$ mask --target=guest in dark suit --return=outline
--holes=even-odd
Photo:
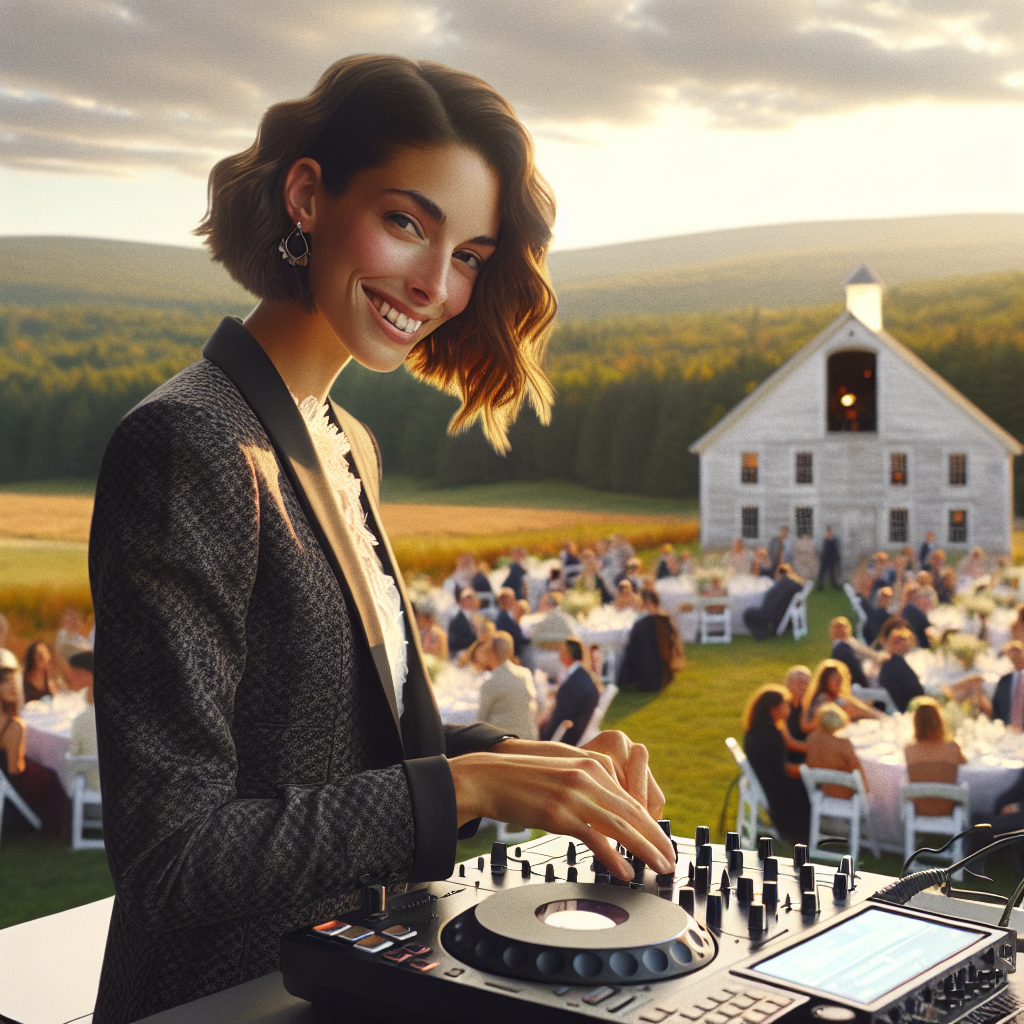
[[[563,735],[562,742],[573,746],[577,745],[597,706],[600,692],[594,679],[582,664],[582,645],[574,638],[563,642],[560,652],[560,660],[565,669],[565,677],[558,689],[554,707],[540,731],[542,739],[548,740],[563,721],[571,721],[571,725]]]
[[[1003,652],[1011,661],[1014,667],[1013,671],[1000,678],[992,701],[992,718],[1002,720],[1006,725],[1018,729],[1024,729],[1024,644],[1019,640],[1012,640],[1004,646]]]
[[[525,580],[528,574],[521,561],[526,557],[525,549],[518,547],[511,550],[510,555],[512,559],[503,586],[511,588],[518,600],[526,599],[528,596],[525,590]]]
[[[621,689],[634,689],[646,692],[659,692],[672,681],[675,667],[682,668],[683,654],[682,642],[670,618],[662,611],[657,593],[652,590],[644,590],[642,596],[645,614],[635,622],[631,629],[624,654],[617,671],[617,683]]]
[[[904,656],[914,643],[913,633],[907,628],[895,628],[889,634],[886,649],[890,656],[881,666],[877,683],[888,691],[894,702],[898,711],[905,712],[911,700],[916,697],[924,695],[924,691],[916,674],[906,661]]]
[[[839,540],[835,537],[831,526],[827,526],[822,546],[819,572],[817,582],[818,590],[824,590],[826,575],[829,579],[834,590],[840,589],[840,585],[837,579],[841,561],[839,544]]]
[[[520,659],[529,642],[524,635],[519,624],[521,612],[513,590],[509,587],[504,587],[499,591],[498,599],[499,612],[495,621],[496,630],[508,633],[512,638],[515,656]]]
[[[95,700],[106,850],[116,891],[93,1022],[123,1024],[278,970],[282,935],[354,910],[363,878],[391,886],[446,878],[453,868],[458,827],[486,814],[573,833],[623,880],[634,873],[602,833],[670,872],[672,848],[648,812],[611,780],[594,781],[572,760],[538,759],[533,745],[484,724],[444,730],[424,667],[410,603],[379,517],[379,454],[367,428],[326,399],[337,373],[350,358],[380,372],[408,361],[428,380],[465,382],[463,422],[480,416],[499,447],[509,418],[532,381],[534,403],[547,410],[537,357],[555,312],[542,264],[553,218],[551,199],[532,166],[530,139],[505,102],[478,78],[397,57],[356,56],[335,63],[308,98],[270,108],[252,148],[217,164],[211,175],[209,212],[202,228],[214,254],[260,301],[244,325],[227,317],[204,348],[204,358],[177,374],[125,416],[108,443],[97,486],[88,560],[96,617]],[[621,733],[594,740],[628,781],[630,748]],[[473,296],[478,270],[492,256],[499,263]],[[348,1012],[354,1020],[371,1016],[357,999]]]
[[[882,587],[877,593],[875,606],[869,608],[863,628],[864,639],[867,644],[873,644],[878,637],[883,624],[891,616],[890,607],[893,597],[892,587]]]
[[[919,548],[918,557],[918,562],[921,569],[930,570],[932,557],[936,549],[935,540],[935,535],[933,531],[928,531],[924,541]]]
[[[493,590],[487,572],[487,564],[482,562],[478,564],[477,570],[472,578],[471,585],[475,593],[482,594],[493,594]]]
[[[779,534],[771,539],[768,546],[768,552],[773,573],[777,572],[780,565],[791,563],[792,555],[792,541],[789,537],[789,526],[783,525],[780,529]]]
[[[908,584],[904,589],[905,602],[901,615],[913,633],[918,646],[926,650],[931,646],[927,633],[930,624],[927,614],[931,604],[929,594],[914,584]]]
[[[474,590],[469,587],[464,587],[459,596],[459,609],[449,622],[448,629],[448,645],[450,658],[454,659],[463,651],[472,646],[477,641],[478,636],[474,621],[474,616],[479,606],[479,601]]]
[[[758,640],[764,640],[774,635],[792,599],[802,588],[802,584],[794,575],[791,568],[784,563],[777,571],[775,581],[765,594],[760,607],[747,609],[744,613],[744,620],[752,636]]]
[[[860,659],[849,642],[852,635],[851,622],[844,616],[837,616],[830,624],[830,636],[833,643],[830,657],[844,663],[849,668],[851,683],[867,687],[867,680]]]

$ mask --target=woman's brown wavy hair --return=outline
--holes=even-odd
[[[462,399],[449,427],[451,433],[461,432],[479,418],[490,444],[501,453],[509,449],[507,431],[527,397],[542,422],[549,422],[553,390],[541,367],[556,309],[556,299],[547,277],[546,256],[555,215],[555,197],[535,167],[532,140],[508,103],[482,79],[436,63],[391,56],[364,55],[346,58],[329,67],[307,98],[276,104],[266,111],[253,146],[216,164],[209,177],[207,215],[196,230],[234,279],[258,297],[314,307],[306,269],[285,264],[276,246],[292,229],[282,196],[287,168],[304,156],[320,163],[325,188],[334,196],[343,193],[354,174],[386,163],[401,147],[463,145],[478,153],[499,176],[501,220],[496,250],[481,268],[468,308],[420,340],[406,361],[414,375]]]

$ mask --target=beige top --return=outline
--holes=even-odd
[[[814,728],[807,737],[807,752],[805,763],[812,768],[824,768],[847,772],[860,769],[863,777],[863,770],[852,744],[848,739],[842,739],[821,728]],[[821,786],[822,791],[827,797],[850,798],[853,794],[853,790],[847,787],[831,784]],[[868,785],[865,779],[865,792]]]
[[[537,712],[537,696],[532,674],[530,670],[507,661],[491,673],[481,686],[479,720],[488,723],[526,740],[537,740],[539,736],[536,722]]]
[[[95,711],[94,705],[90,704],[72,720],[70,754],[75,755],[94,755],[98,752],[97,741]],[[100,792],[100,780],[98,766],[85,772],[87,789],[96,792]]]
[[[909,781],[914,782],[929,782],[956,783],[959,765],[967,763],[957,742],[952,740],[917,742],[908,744],[904,751]],[[954,805],[952,801],[938,798],[921,798],[914,801],[916,814],[944,816],[951,814]]]

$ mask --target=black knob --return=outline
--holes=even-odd
[[[680,907],[693,917],[695,912],[695,891],[689,887],[681,887],[678,893],[678,900]]]
[[[739,834],[736,832],[729,832],[726,834],[725,845],[725,849],[727,854],[739,848]]]
[[[477,858],[477,869],[481,871],[484,869],[484,858],[481,856]]]
[[[361,895],[362,910],[365,916],[370,919],[377,919],[386,915],[386,890],[384,886],[379,884],[372,884],[362,886]]]
[[[531,863],[527,860],[523,860],[521,866],[521,876],[524,878],[530,878],[532,874]]]
[[[847,855],[842,857],[839,870],[847,874],[849,881],[849,889],[853,890],[855,881],[855,871],[851,855]]]
[[[635,881],[629,881],[629,889],[635,891],[641,891],[643,888],[643,883]]]
[[[817,891],[806,891],[801,894],[801,913],[805,916],[814,916],[818,914],[820,910]]]
[[[674,883],[674,874],[670,873],[656,874],[656,884],[659,889],[671,889]]]
[[[699,894],[707,894],[710,887],[710,869],[705,865],[700,865],[695,869],[694,888]]]
[[[778,881],[764,881],[762,888],[762,902],[766,907],[773,908],[778,904]]]
[[[744,867],[744,860],[743,851],[738,848],[733,848],[728,855],[728,869],[730,873],[738,874],[742,874]]]
[[[644,879],[645,865],[643,861],[638,857],[634,856],[632,859],[632,864],[634,872],[634,876],[633,881],[642,883]]]
[[[751,935],[761,935],[767,928],[767,918],[766,909],[763,903],[755,901],[750,903],[748,910],[748,930]]]
[[[507,866],[507,844],[499,842],[492,843],[490,858],[490,866],[492,874],[503,874]]]
[[[736,885],[737,899],[742,903],[750,903],[754,897],[754,889],[753,878],[749,876],[739,876],[736,881]]]
[[[763,880],[777,881],[779,876],[778,859],[773,856],[764,859],[762,868]]]
[[[836,901],[845,901],[848,896],[848,877],[844,872],[837,871],[834,877],[833,884],[833,896]]]
[[[728,892],[731,887],[731,880],[728,871],[723,870],[721,876],[719,889],[723,892]]]
[[[694,882],[695,874],[695,869],[692,861],[688,863],[688,880],[691,885]]]
[[[459,877],[465,877],[465,865],[460,863],[459,868]]]
[[[574,866],[569,866],[567,870],[567,875],[566,880],[569,882],[578,882],[578,869]]]
[[[547,863],[545,871],[545,882],[551,882],[555,881],[555,874],[553,865],[551,863]]]
[[[797,844],[794,846],[793,857],[794,866],[798,869],[810,860],[809,855],[809,850],[806,844]]]
[[[705,865],[710,868],[713,863],[713,847],[709,844],[705,844],[698,847],[696,853],[696,862],[698,866]]]
[[[802,866],[799,870],[799,876],[801,892],[808,892],[816,889],[816,878],[815,865],[808,863]]]
[[[710,843],[711,834],[708,826],[698,826],[695,831],[695,845],[698,849],[703,845]]]
[[[705,922],[707,927],[717,931],[721,929],[722,923],[722,897],[718,894],[711,894],[707,896],[705,912]]]
[[[667,819],[659,819],[658,824],[666,836],[666,837],[671,838],[671,820],[666,818]]]
[[[774,841],[772,837],[768,836],[761,836],[758,841],[758,854],[759,860],[763,861],[768,857],[774,856]]]
[[[522,854],[521,847],[517,846],[515,849],[514,853],[516,858],[520,858]]]
[[[569,842],[567,847],[566,860],[568,865],[575,865],[577,862],[577,853],[575,845],[573,842]]]

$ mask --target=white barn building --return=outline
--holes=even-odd
[[[701,542],[707,548],[724,548],[741,536],[749,547],[765,544],[786,523],[793,537],[809,532],[819,544],[828,525],[839,539],[844,571],[850,571],[862,555],[877,550],[919,546],[928,530],[934,531],[937,544],[952,552],[979,545],[994,553],[1010,552],[1013,502],[1012,458],[1024,452],[1024,446],[882,328],[882,283],[863,265],[846,282],[846,310],[689,448],[700,457]]]

